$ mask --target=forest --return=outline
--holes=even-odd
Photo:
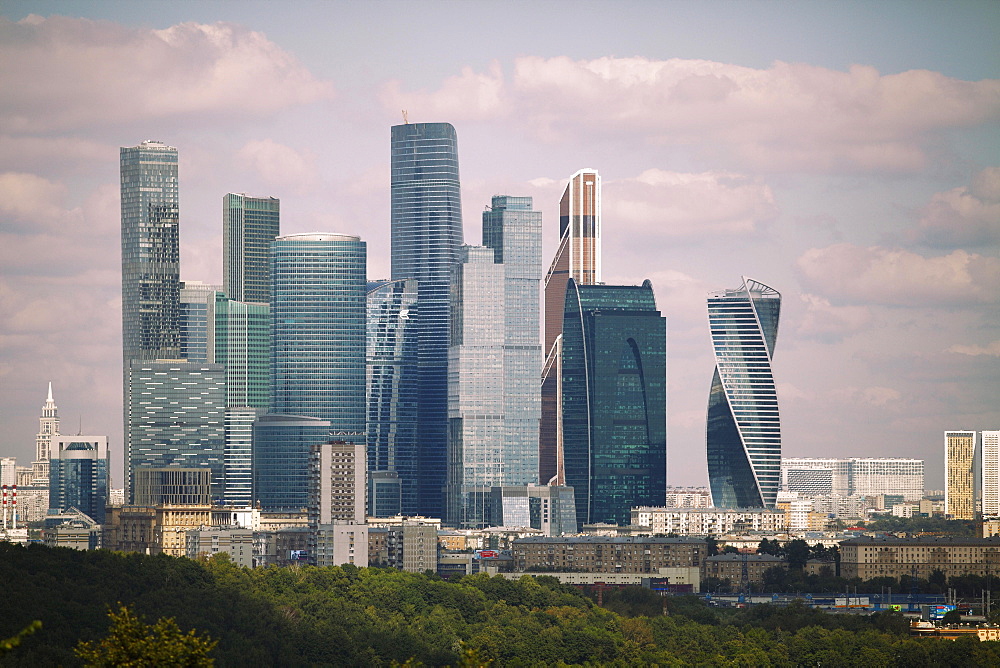
[[[0,639],[11,638],[37,620],[42,625],[0,656],[0,666],[85,665],[74,649],[82,642],[94,643],[108,634],[109,614],[123,604],[148,624],[171,617],[182,632],[194,631],[215,644],[209,655],[216,666],[296,666],[483,665],[506,666],[563,665],[897,666],[1000,665],[1000,641],[910,639],[906,620],[894,612],[864,616],[828,614],[797,604],[785,607],[763,605],[737,610],[713,608],[696,596],[667,596],[636,587],[604,592],[601,607],[592,595],[544,575],[512,581],[482,573],[447,582],[430,573],[420,574],[375,568],[317,567],[247,569],[234,566],[222,555],[205,562],[162,556],[0,544],[0,576],[4,597],[4,614],[0,615]]]

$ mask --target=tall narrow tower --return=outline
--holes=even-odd
[[[42,413],[39,419],[39,430],[36,436],[36,456],[33,465],[32,478],[37,479],[47,479],[49,475],[49,464],[51,456],[51,443],[53,436],[59,434],[60,423],[58,415],[58,410],[53,398],[51,381],[49,382],[47,398],[42,408]]]
[[[229,299],[242,302],[269,303],[270,299],[270,244],[279,235],[280,201],[274,197],[263,198],[251,197],[244,194],[228,193],[223,199],[223,249],[224,291]]]
[[[945,514],[952,519],[969,520],[975,519],[976,509],[975,469],[977,432],[970,430],[953,430],[944,433],[945,459]]]
[[[417,418],[418,510],[424,515],[440,517],[443,511],[447,461],[447,366],[449,338],[450,278],[463,241],[457,138],[454,127],[447,123],[416,123],[391,127],[391,279],[416,279],[418,296],[416,309],[418,342],[417,361],[418,393]]]
[[[579,285],[591,285],[601,282],[601,179],[596,170],[587,168],[572,174],[560,201],[560,241],[544,282],[545,303],[543,352],[546,356],[543,366],[541,396],[542,411],[539,438],[539,458],[540,482],[545,484],[555,477],[558,484],[566,484],[560,468],[561,414],[559,383],[561,362],[561,351],[565,298],[568,280],[572,279]]]
[[[777,394],[771,366],[779,320],[781,299],[778,291],[755,280],[744,277],[740,288],[713,293],[708,299],[709,321],[716,363],[708,405],[707,440],[708,469],[713,501],[717,507],[774,507],[780,485],[781,441]]]

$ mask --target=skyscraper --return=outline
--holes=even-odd
[[[711,294],[708,299],[709,321],[716,363],[708,405],[707,442],[708,470],[714,504],[718,507],[746,508],[751,507],[774,507],[780,485],[781,441],[777,395],[771,367],[780,313],[780,293],[757,281],[744,277],[741,287]]]
[[[209,324],[208,338],[206,346],[208,362],[225,366],[226,380],[226,406],[266,409],[269,404],[270,342],[270,304],[233,301],[221,292],[215,292],[208,303],[207,319]]]
[[[214,300],[214,295],[222,286],[195,281],[185,281],[180,283],[180,293],[179,300],[180,358],[190,362],[203,363],[208,361],[207,347],[209,336],[209,322],[208,318],[209,302]]]
[[[49,482],[49,508],[61,512],[73,507],[84,513],[100,524],[104,523],[110,488],[110,475],[108,441],[107,436],[60,435],[53,437]]]
[[[40,480],[49,479],[49,464],[52,438],[59,434],[60,422],[58,415],[58,410],[53,398],[51,381],[49,381],[47,399],[42,408],[42,413],[39,419],[39,430],[36,436],[36,456],[33,465],[32,478]]]
[[[944,433],[945,460],[945,515],[952,519],[969,520],[975,519],[976,510],[975,481],[976,431],[955,430]]]
[[[565,484],[574,487],[578,525],[596,522],[630,523],[631,507],[664,504],[666,492],[666,320],[656,308],[652,287],[648,279],[640,286],[580,285],[570,278],[565,300],[561,378],[563,418],[563,460]]]
[[[391,127],[391,279],[416,279],[418,286],[418,510],[424,515],[440,517],[444,508],[444,491],[446,475],[447,405],[447,366],[449,323],[449,291],[451,273],[463,241],[461,205],[456,131],[449,123],[416,123]]]
[[[980,432],[981,460],[982,511],[983,517],[1000,517],[1000,430],[990,430]]]
[[[418,515],[417,504],[417,327],[416,314],[417,284],[415,280],[402,279],[394,281],[377,281],[368,283],[367,304],[367,456],[370,473],[370,516]]]
[[[330,441],[331,421],[307,416],[268,414],[257,419],[253,426],[253,499],[266,512],[301,512],[307,510],[310,502],[310,488],[312,477],[310,459],[313,446]]]
[[[223,197],[223,249],[224,291],[230,299],[241,302],[270,303],[270,244],[279,235],[280,201],[274,197],[258,198],[240,194],[229,193]]]
[[[560,446],[562,409],[559,403],[560,352],[567,281],[572,278],[579,285],[589,285],[601,282],[601,179],[596,170],[587,168],[572,174],[560,201],[560,241],[544,282],[545,301],[543,353],[546,357],[543,365],[541,395],[542,406],[539,445],[540,482],[546,483],[559,473]]]

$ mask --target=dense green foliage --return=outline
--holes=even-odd
[[[976,522],[969,520],[953,520],[940,517],[916,517],[908,518],[889,516],[883,516],[876,520],[858,523],[868,531],[878,531],[892,533],[925,534],[934,534],[969,537],[978,535]]]
[[[193,629],[219,642],[211,654],[217,665],[387,665],[412,659],[428,665],[455,665],[469,656],[507,666],[574,664],[638,665],[849,666],[1000,665],[1000,644],[908,638],[903,618],[889,613],[869,617],[829,615],[800,605],[729,610],[710,608],[696,597],[663,597],[639,588],[605,591],[603,609],[585,594],[548,576],[526,576],[514,581],[479,574],[448,583],[432,575],[350,567],[241,569],[218,557],[206,563],[174,558],[0,544],[0,578],[6,594],[5,614],[0,617],[0,638],[11,637],[36,618],[45,625],[0,660],[0,665],[71,666],[81,663],[72,651],[78,642],[108,637],[108,612],[122,602],[146,620],[173,617],[183,634]]]
[[[192,631],[183,633],[172,618],[162,618],[152,625],[145,624],[125,606],[120,606],[118,611],[109,613],[111,626],[106,637],[96,641],[81,641],[73,652],[90,668],[118,668],[126,666],[130,668],[209,668],[215,664],[209,655],[217,643]]]

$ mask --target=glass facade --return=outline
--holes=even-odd
[[[227,406],[266,409],[269,403],[270,345],[270,308],[268,304],[240,302],[228,299],[223,292],[215,292],[208,304],[208,320],[210,324],[207,343],[209,361],[225,366]]]
[[[209,303],[221,286],[206,284],[195,281],[180,282],[179,321],[181,358],[190,362],[203,363],[208,362],[207,346],[209,337],[208,326]]]
[[[130,495],[135,494],[132,485],[135,470],[141,468],[203,468],[211,470],[212,500],[222,502],[225,493],[224,456],[225,430],[225,377],[222,365],[192,363],[181,360],[158,360],[150,362],[133,362],[130,368],[130,381],[126,395],[130,429],[126,457]]]
[[[708,299],[709,321],[716,364],[708,405],[707,436],[708,469],[713,500],[716,507],[737,508],[774,507],[781,480],[781,435],[777,396],[771,365],[779,321],[781,298],[776,290],[746,277],[739,288],[712,294]]]
[[[391,127],[391,279],[416,279],[418,286],[418,509],[425,516],[442,517],[447,463],[447,369],[449,322],[449,287],[452,268],[456,264],[463,237],[456,129],[448,123],[416,123]]]
[[[366,286],[366,245],[357,236],[315,233],[279,237],[272,242],[271,345],[270,403],[272,413],[309,416],[329,421],[333,432],[359,433],[365,430]]]
[[[49,491],[49,508],[63,513],[73,506],[100,524],[105,521],[105,508],[108,502],[110,489],[108,440],[106,436],[57,436],[53,437],[50,464]]]
[[[240,194],[228,193],[223,200],[223,260],[224,290],[227,296],[235,301],[265,303],[270,303],[270,244],[279,235],[280,219],[280,201],[274,197],[258,198]]]
[[[629,525],[631,508],[638,506],[663,506],[666,493],[666,320],[656,308],[652,287],[648,279],[640,286],[581,285],[571,278],[566,291],[561,367],[563,427],[563,453],[566,484],[574,488],[578,525],[602,521]]]
[[[311,474],[310,455],[313,446],[329,441],[332,422],[313,417],[269,414],[261,416],[253,425],[253,499],[266,512],[299,512],[309,507]]]
[[[580,285],[589,285],[602,282],[601,249],[601,178],[595,169],[581,169],[571,176],[560,201],[560,242],[544,281],[545,300],[543,352],[546,356],[542,372],[540,433],[539,438],[539,481],[544,484],[555,478],[560,485],[566,483],[561,473],[560,430],[561,410],[559,400],[558,377],[560,373],[561,340],[567,282],[571,277]]]
[[[417,514],[417,344],[416,317],[417,283],[413,280],[403,280],[369,282],[367,297],[367,428],[368,464],[374,480],[380,480],[368,512],[376,517]]]

